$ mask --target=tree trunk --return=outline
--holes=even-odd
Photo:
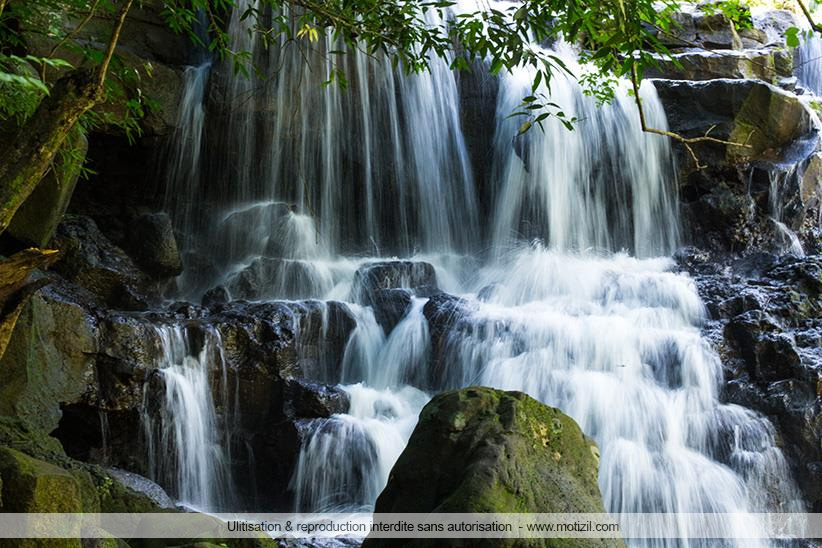
[[[82,69],[71,72],[59,80],[31,117],[16,133],[0,153],[0,233],[6,230],[16,211],[28,197],[46,173],[64,140],[81,116],[93,107],[99,99],[99,89],[93,70]]]

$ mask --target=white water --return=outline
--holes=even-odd
[[[634,103],[623,82],[613,103],[599,108],[593,99],[583,96],[578,86],[565,75],[559,73],[551,85],[551,100],[562,106],[567,118],[578,118],[577,129],[571,132],[555,118],[546,119],[543,132],[537,128],[522,136],[514,137],[523,119],[508,117],[531,91],[534,72],[528,69],[518,69],[514,73],[501,76],[494,142],[495,158],[495,179],[501,182],[495,187],[494,228],[492,244],[503,251],[521,239],[538,238],[558,250],[584,250],[591,247],[603,250],[630,249],[640,257],[671,253],[678,242],[678,230],[672,161],[668,143],[663,139],[653,138],[642,132]],[[649,125],[667,129],[667,123],[653,86],[647,85],[641,89]],[[557,52],[576,75],[583,72],[566,45]]]
[[[232,506],[232,481],[229,467],[230,457],[221,438],[212,392],[211,376],[215,373],[211,364],[222,364],[221,345],[217,331],[207,332],[199,350],[192,345],[190,335],[184,327],[165,325],[156,327],[162,353],[158,367],[164,389],[159,401],[148,401],[154,395],[147,391],[145,395],[143,419],[144,432],[146,437],[150,478],[159,482],[172,493],[182,505],[201,510],[223,509]]]
[[[797,493],[768,421],[745,408],[720,404],[721,370],[717,355],[699,334],[705,311],[691,279],[675,272],[668,256],[679,242],[676,191],[668,142],[641,132],[630,98],[622,90],[613,105],[599,110],[572,81],[559,77],[552,82],[551,97],[580,122],[572,133],[549,119],[544,134],[538,129],[516,138],[518,122],[504,119],[530,90],[528,70],[501,77],[495,114],[493,200],[485,234],[480,228],[473,181],[458,120],[458,87],[453,75],[439,62],[428,75],[407,78],[390,71],[385,63],[354,54],[346,61],[351,90],[319,86],[333,67],[318,54],[309,68],[294,51],[263,50],[248,42],[242,23],[235,18],[230,29],[237,49],[253,49],[281,69],[270,83],[234,78],[222,87],[227,114],[220,132],[229,152],[223,164],[197,177],[190,187],[171,189],[194,199],[175,223],[195,235],[218,272],[190,282],[195,293],[220,280],[235,297],[357,299],[352,283],[356,269],[370,259],[346,256],[347,251],[370,255],[427,253],[443,288],[467,298],[471,333],[453,332],[448,343],[447,369],[435,380],[436,390],[478,384],[525,391],[571,415],[601,445],[600,484],[607,509],[629,520],[629,512],[735,512],[798,509]],[[298,511],[371,509],[426,400],[431,352],[429,326],[423,314],[425,299],[415,299],[406,317],[387,335],[377,323],[372,310],[355,302],[348,305],[358,323],[347,345],[337,378],[352,401],[347,413],[300,423],[304,443],[291,484]],[[191,394],[203,395],[205,376],[169,368],[172,390],[167,396],[168,438],[187,439],[220,462],[219,439],[207,436],[214,415],[179,404]],[[194,465],[177,475],[178,489],[196,505],[220,500],[213,487],[227,480],[221,470]],[[218,191],[210,220],[199,234],[191,207],[215,179]],[[652,88],[641,90],[651,124],[665,128],[665,120]],[[728,524],[736,531],[754,531],[757,523]],[[560,51],[570,66],[577,68],[568,51]]]

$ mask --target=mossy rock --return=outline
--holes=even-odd
[[[59,441],[21,419],[0,416],[0,449],[11,449],[61,469],[75,480],[82,505],[82,511],[89,512],[127,513],[167,512],[171,510],[162,508],[146,495],[134,491],[112,476],[103,467],[74,460],[66,455]]]
[[[435,397],[423,410],[408,445],[392,470],[386,487],[376,502],[376,513],[555,513],[578,512],[603,513],[604,509],[597,481],[598,451],[593,441],[584,435],[576,423],[560,411],[544,405],[522,393],[474,387],[445,393]],[[380,546],[477,546],[622,546],[620,539],[418,539],[403,541],[369,538],[364,545],[368,548]]]
[[[73,476],[61,468],[7,447],[0,447],[0,477],[2,477],[2,504],[4,512],[31,513],[73,513],[82,511],[80,487]],[[13,546],[23,548],[35,547],[54,548],[81,548],[80,539],[6,539],[0,542],[0,546]]]
[[[83,511],[78,482],[69,472],[52,464],[34,458],[8,447],[0,447],[0,476],[3,480],[3,508],[8,512],[66,512],[70,513]]]

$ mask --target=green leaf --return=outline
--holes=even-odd
[[[786,41],[786,45],[789,47],[794,48],[798,47],[800,43],[798,36],[800,31],[797,27],[790,27],[785,31]]]

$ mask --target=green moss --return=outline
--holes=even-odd
[[[585,436],[573,420],[558,410],[544,405],[522,393],[474,387],[437,395],[421,412],[420,419],[407,447],[393,469],[387,486],[377,501],[376,512],[500,513],[604,512],[597,481],[598,451],[592,440]],[[493,546],[576,546],[621,545],[621,541],[603,541],[599,539],[494,539]],[[368,539],[366,546],[381,546],[379,539]],[[423,546],[427,543],[421,540],[413,546]]]
[[[3,491],[2,496],[4,510],[12,512],[82,512],[80,487],[74,477],[66,471],[54,465],[34,458],[10,448],[0,446],[0,476],[3,480]]]

